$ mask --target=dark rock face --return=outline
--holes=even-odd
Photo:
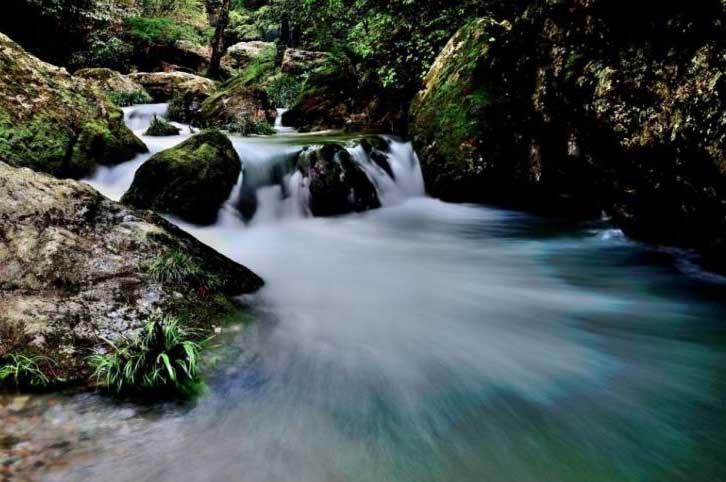
[[[54,377],[69,383],[90,383],[87,356],[91,350],[106,346],[104,338],[113,340],[136,333],[150,317],[163,313],[174,314],[184,309],[185,321],[208,331],[214,321],[196,310],[201,305],[212,308],[230,303],[226,297],[255,291],[262,286],[262,280],[253,273],[204,245],[152,212],[134,210],[107,199],[85,184],[69,180],[59,180],[25,169],[19,169],[0,163],[0,319],[0,357],[14,353],[42,355],[54,361]],[[155,281],[148,269],[149,264],[167,253],[183,253],[201,269],[219,281],[218,295],[202,294],[191,279],[173,285]]]
[[[196,135],[177,146],[152,156],[136,173],[132,186],[123,197],[122,202],[140,208],[150,209],[178,216],[188,221],[199,224],[212,224],[216,219],[218,210],[230,195],[231,191],[238,179],[241,169],[241,162],[229,139],[218,130],[207,130]]]
[[[723,248],[726,237],[726,116],[724,112],[726,53],[723,41],[726,25],[726,4],[717,0],[675,7],[647,2],[635,6],[619,0],[534,1],[524,14],[510,24],[486,18],[470,23],[452,39],[433,67],[411,110],[411,133],[430,193],[447,200],[501,202],[529,208],[544,208],[587,216],[605,210],[631,237],[698,249],[724,268]]]
[[[27,167],[61,177],[80,177],[90,174],[98,164],[113,164],[129,160],[139,153],[146,151],[146,146],[124,125],[122,112],[106,97],[84,79],[73,77],[66,71],[41,61],[26,52],[6,36],[0,34],[0,158],[16,166]]]
[[[356,164],[347,150],[338,144],[327,144],[323,146],[312,146],[300,153],[298,160],[298,167],[308,181],[310,195],[309,206],[313,216],[331,216],[364,211],[381,207],[375,188],[361,168]]]
[[[405,131],[406,108],[404,99],[382,89],[377,79],[359,76],[350,62],[335,61],[328,59],[327,63],[313,71],[305,83],[302,92],[283,116],[283,125],[293,127],[303,132],[326,130],[333,129],[337,130],[360,131],[368,130],[398,133]]]

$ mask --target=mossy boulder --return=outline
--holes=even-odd
[[[149,320],[162,314],[175,316],[204,336],[211,334],[223,313],[237,310],[233,296],[256,291],[263,281],[252,272],[216,252],[152,212],[136,210],[107,199],[85,183],[58,179],[26,169],[19,169],[0,162],[0,230],[3,234],[0,255],[0,361],[11,355],[39,356],[53,369],[47,372],[52,386],[61,383],[94,384],[87,356],[95,350],[107,348],[107,340],[116,341],[139,332]],[[173,255],[194,266],[194,276],[170,278],[161,275],[150,268]],[[202,280],[212,278],[216,282],[202,284]]]
[[[229,139],[218,130],[207,130],[193,136],[177,146],[154,155],[140,167],[130,188],[122,198],[122,202],[132,206],[174,215],[193,223],[202,224],[211,224],[216,220],[219,209],[229,196],[241,173],[241,162]]]
[[[339,215],[354,212],[360,212],[380,207],[380,202],[375,188],[361,167],[356,164],[348,150],[338,144],[327,144],[320,146],[310,146],[299,154],[297,162],[298,168],[306,179],[310,194],[309,207],[313,215],[322,217]]]
[[[324,66],[331,59],[331,54],[327,52],[301,50],[299,49],[288,48],[284,50],[281,66],[282,72],[290,74],[301,74],[312,71],[317,68]]]
[[[5,35],[0,34],[0,158],[13,165],[27,167],[52,174],[58,177],[80,177],[90,174],[98,164],[113,164],[125,161],[146,150],[146,146],[124,125],[122,112],[104,95],[85,80],[70,75],[66,71],[41,61],[30,55]]]
[[[167,102],[176,95],[182,95],[187,92],[192,91],[198,94],[204,92],[208,94],[215,90],[216,85],[214,81],[200,76],[184,72],[172,71],[174,72],[141,72],[130,74],[127,77],[131,80],[143,86],[156,102]]]
[[[428,192],[448,200],[497,202],[573,216],[598,216],[605,210],[628,235],[653,242],[692,248],[708,256],[707,264],[726,270],[726,203],[726,110],[723,101],[726,90],[726,48],[722,40],[726,32],[726,2],[709,0],[696,4],[630,5],[621,0],[567,1],[535,2],[510,25],[487,19],[473,21],[460,31],[439,56],[411,109],[411,138],[420,157]]]
[[[88,80],[98,87],[117,104],[130,104],[127,102],[117,102],[117,100],[128,99],[132,100],[136,103],[148,103],[152,101],[150,96],[141,85],[128,77],[116,71],[106,68],[86,68],[75,71],[74,76]]]
[[[160,118],[155,115],[146,131],[144,133],[145,136],[159,137],[166,136],[174,136],[180,133],[181,129],[175,126],[164,119]]]
[[[274,42],[251,41],[249,42],[240,42],[230,46],[221,61],[221,66],[223,70],[228,76],[232,77],[242,72],[254,62],[267,59],[274,59],[277,52],[277,48]]]
[[[231,126],[247,124],[251,122],[269,125],[275,120],[276,112],[269,99],[267,92],[261,87],[257,85],[248,85],[239,78],[221,86],[219,90],[202,103],[198,117],[193,124],[204,127],[211,126],[222,128],[227,128]]]

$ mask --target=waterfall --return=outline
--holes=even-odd
[[[334,133],[301,134],[282,126],[281,117],[286,109],[279,109],[275,127],[279,135],[250,137],[231,135],[229,137],[242,162],[242,172],[226,203],[220,209],[218,223],[225,226],[267,224],[281,220],[310,217],[309,203],[310,195],[308,181],[296,167],[298,154],[307,146],[330,142],[343,143],[354,161],[366,175],[375,188],[382,206],[392,206],[411,198],[425,195],[424,184],[418,159],[410,143],[391,137],[383,136],[388,145],[385,164],[377,163],[353,136]],[[147,144],[149,151],[128,162],[113,166],[102,166],[86,181],[108,197],[118,201],[131,185],[136,170],[154,154],[177,145],[192,135],[189,125],[174,123],[183,130],[178,136],[152,137],[142,135],[154,116],[164,117],[168,104],[150,104],[124,108],[124,119],[129,128]]]

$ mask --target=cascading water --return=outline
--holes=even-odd
[[[295,162],[297,155],[305,146],[331,140],[328,136],[298,134],[293,136],[294,130],[282,127],[280,118],[285,109],[279,109],[276,123],[285,136],[255,137],[247,138],[231,135],[230,138],[243,163],[242,173],[228,200],[220,211],[219,222],[228,226],[232,223],[245,223],[258,224],[288,218],[305,217],[309,215],[307,181],[297,169]],[[410,144],[388,137],[389,148],[388,161],[390,167],[388,171],[376,164],[359,144],[347,148],[352,158],[366,174],[375,188],[382,205],[389,206],[400,203],[409,198],[425,195],[424,186],[418,159]],[[142,135],[154,116],[164,116],[167,104],[150,104],[124,109],[126,123],[149,146],[149,151],[130,162],[110,167],[101,167],[87,182],[109,197],[118,200],[131,185],[135,171],[155,153],[174,146],[190,136],[193,129],[186,125],[174,123],[183,130],[179,136],[151,137]],[[350,141],[349,137],[333,134],[332,140],[343,142]]]
[[[54,427],[69,437],[65,467],[49,474],[47,481],[166,482],[276,481],[281,482],[542,482],[726,481],[725,438],[726,285],[722,281],[683,276],[669,255],[629,241],[606,226],[578,226],[487,207],[447,204],[425,197],[416,157],[408,144],[390,139],[389,166],[375,164],[359,147],[348,151],[375,185],[384,208],[361,214],[325,219],[306,217],[306,185],[291,159],[304,146],[340,137],[289,134],[259,138],[231,138],[246,168],[214,226],[200,227],[174,221],[204,242],[259,273],[267,283],[261,292],[244,300],[254,316],[254,323],[229,328],[224,340],[226,362],[209,380],[209,392],[193,404],[150,407],[111,403],[96,395],[68,396],[32,418],[39,438]],[[111,169],[102,169],[90,182],[117,199],[146,155]],[[126,110],[127,121],[138,133],[157,105]],[[184,138],[145,139],[153,153]]]

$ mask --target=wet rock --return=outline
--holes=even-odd
[[[276,111],[271,103],[265,90],[258,86],[251,86],[239,81],[232,81],[225,85],[203,102],[198,117],[195,121],[195,125],[225,128],[237,125],[242,125],[252,122],[269,126],[274,120],[276,116]]]
[[[194,91],[196,96],[203,92],[209,94],[215,89],[216,85],[212,80],[189,73],[176,72],[150,72],[129,74],[127,77],[132,80],[143,86],[156,102],[166,102],[176,95],[184,95],[184,93]]]
[[[83,79],[72,76],[66,71],[41,61],[30,55],[5,35],[0,34],[0,158],[16,166],[28,167],[60,177],[81,177],[91,173],[98,164],[113,164],[131,159],[137,154],[146,151],[146,146],[123,124],[123,114],[109,99]]]
[[[314,216],[331,216],[364,211],[381,207],[375,188],[363,170],[355,163],[350,154],[344,147],[337,144],[328,144],[321,146],[312,146],[307,148],[298,155],[298,167],[306,179],[310,194],[309,207]]]
[[[726,4],[718,0],[691,5],[630,5],[623,1],[569,1],[533,3],[511,26],[487,18],[474,21],[457,34],[437,59],[411,109],[411,132],[429,192],[448,200],[498,202],[576,216],[593,216],[605,210],[626,233],[639,239],[697,249],[715,266],[725,267],[723,248],[726,237],[726,122],[724,114],[726,51],[721,40],[726,32]]]
[[[155,115],[146,131],[144,133],[145,136],[174,136],[180,134],[181,129],[173,125],[164,119],[160,118]]]
[[[122,202],[137,207],[175,215],[190,222],[201,224],[212,224],[216,219],[218,211],[227,199],[239,176],[241,169],[241,162],[229,139],[218,130],[207,130],[195,135],[176,147],[161,152],[153,156],[140,167],[129,190],[123,197]]]
[[[184,253],[205,272],[219,279],[219,293],[226,297],[257,290],[263,282],[252,272],[224,257],[151,212],[135,210],[105,198],[88,185],[70,180],[60,180],[25,169],[19,169],[0,163],[0,284],[0,358],[13,353],[34,353],[54,362],[47,367],[51,382],[90,383],[87,356],[90,351],[105,346],[104,339],[115,340],[122,336],[135,334],[154,315],[184,312],[186,321],[202,329],[210,328],[214,321],[208,318],[205,306],[222,302],[211,296],[197,301],[198,287],[192,279],[173,285],[156,282],[148,269],[149,264],[167,253]]]

